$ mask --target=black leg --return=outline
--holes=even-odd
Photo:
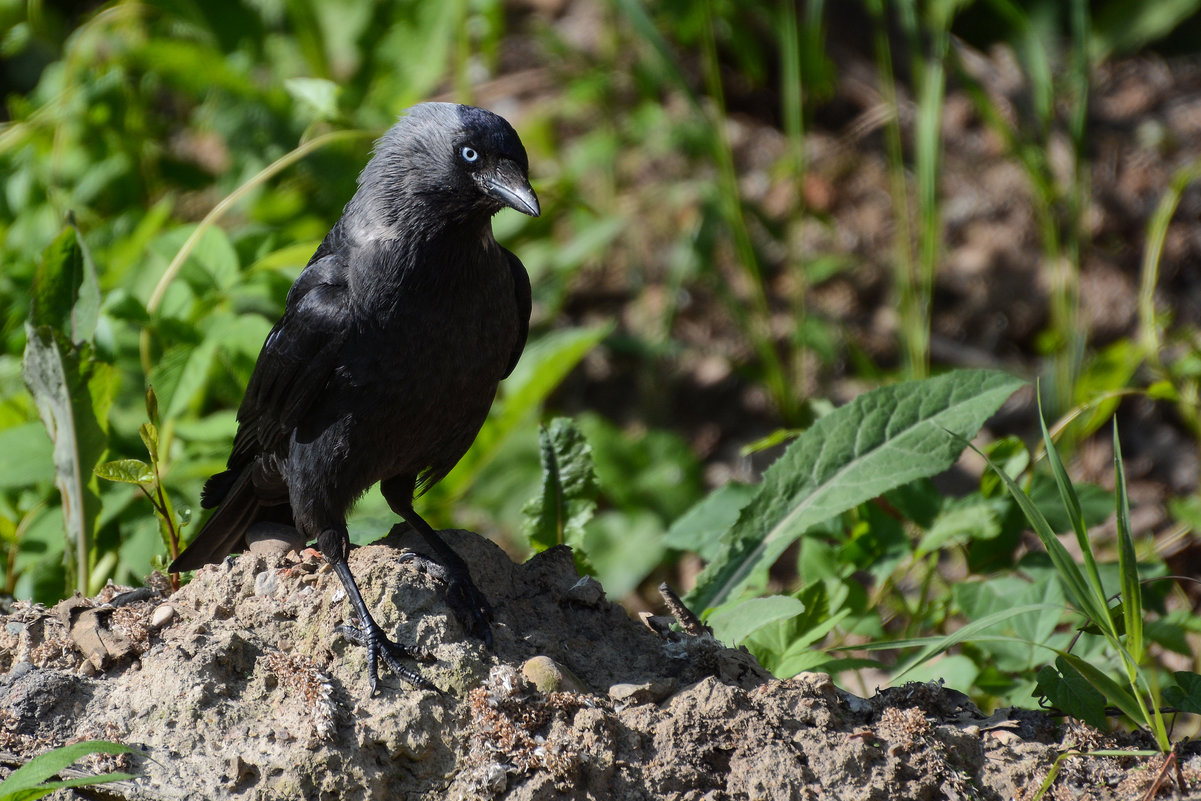
[[[434,564],[430,572],[445,582],[447,603],[453,613],[470,634],[483,641],[489,649],[493,643],[490,622],[494,619],[491,607],[483,593],[475,586],[466,563],[445,543],[433,528],[412,509],[412,495],[414,483],[412,479],[396,478],[381,482],[381,491],[391,508],[418,532],[434,552],[435,560],[423,560]]]
[[[382,660],[398,675],[416,687],[441,692],[435,686],[418,673],[401,662],[401,658],[412,658],[407,650],[387,637],[383,630],[372,617],[361,595],[347,562],[348,537],[344,531],[326,530],[318,539],[323,554],[340,580],[359,619],[359,626],[341,625],[335,630],[351,641],[366,647],[370,693],[373,697],[378,691],[378,663]]]

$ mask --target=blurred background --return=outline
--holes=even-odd
[[[524,557],[523,506],[541,487],[538,423],[571,415],[593,448],[596,508],[578,543],[610,594],[635,610],[657,607],[652,588],[664,579],[687,591],[707,554],[696,521],[676,526],[714,488],[752,484],[798,430],[866,389],[961,367],[995,367],[1041,383],[1043,408],[1096,512],[1099,548],[1113,535],[1111,417],[1120,421],[1136,538],[1150,574],[1198,574],[1201,337],[1201,0],[809,0],[684,0],[208,1],[84,3],[0,1],[0,540],[5,550],[4,594],[47,603],[110,580],[136,585],[168,555],[155,505],[193,536],[202,480],[222,468],[235,428],[234,413],[265,335],[282,310],[285,293],[351,195],[373,141],[408,104],[435,98],[486,106],[511,120],[526,145],[544,216],[535,221],[506,210],[494,220],[497,238],[524,261],[534,285],[531,343],[472,453],[417,505],[434,525],[473,528]],[[810,539],[831,585],[824,612],[846,611],[826,645],[943,630],[986,609],[949,589],[967,578],[1027,581],[1033,569],[1021,516],[1005,512],[963,522],[934,548],[913,549],[922,532],[898,527],[899,552],[849,548],[872,521],[866,510]],[[156,472],[106,482],[83,470],[65,521],[54,450],[21,372],[31,321],[60,330],[73,426],[70,448],[86,463],[139,458]],[[1161,609],[1164,659],[1191,665],[1193,585],[1161,582],[1149,602]],[[968,652],[961,685],[1017,696],[1025,654]],[[1032,443],[1038,430],[1032,388],[1005,407],[980,440]],[[395,520],[375,491],[355,511],[351,536],[361,544],[384,534]],[[792,590],[819,568],[790,553],[763,579],[763,587]],[[77,305],[34,277],[45,262],[77,264]],[[937,483],[939,498],[978,492],[982,467],[966,463]]]

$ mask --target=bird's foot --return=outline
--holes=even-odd
[[[413,561],[446,585],[446,602],[456,618],[472,636],[483,641],[486,647],[491,649],[493,644],[491,623],[494,619],[492,608],[484,595],[475,585],[465,567],[459,568],[446,566],[430,558],[414,552],[405,552],[401,557],[401,561]]]
[[[370,695],[376,696],[378,688],[378,664],[382,661],[399,676],[417,688],[432,690],[441,695],[442,691],[414,670],[401,662],[401,658],[412,656],[407,649],[390,639],[375,622],[369,619],[365,625],[354,626],[346,624],[338,626],[335,630],[350,641],[367,648],[367,660]]]

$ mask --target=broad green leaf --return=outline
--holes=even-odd
[[[342,88],[336,83],[324,78],[296,77],[284,80],[284,85],[289,94],[303,106],[307,107],[307,111],[317,120],[335,120],[338,116],[338,97]]]
[[[94,753],[117,754],[131,753],[133,749],[125,745],[99,740],[90,740],[62,747],[41,754],[11,773],[0,785],[0,799],[17,798],[35,798],[49,793],[33,796],[24,794],[36,790],[45,781],[84,757]],[[95,777],[83,777],[84,781],[74,780],[72,785],[57,783],[55,786],[78,786],[132,778],[126,774],[109,774]]]
[[[55,470],[62,501],[66,534],[73,546],[72,558],[77,570],[77,580],[86,581],[87,556],[99,511],[99,502],[93,470],[107,448],[107,418],[116,389],[117,374],[111,366],[92,360],[90,346],[74,347],[48,326],[26,325],[27,340],[24,363],[24,378],[52,441]],[[85,593],[88,589],[82,582],[79,586]]]
[[[42,262],[35,275],[31,301],[31,321],[34,326],[47,326],[65,335],[73,343],[91,342],[98,321],[100,304],[100,292],[94,264],[78,231],[72,223],[64,228],[43,254]]]
[[[94,470],[98,477],[114,482],[140,485],[152,483],[155,477],[151,466],[137,459],[120,459],[99,464]]]
[[[1129,718],[1139,724],[1150,725],[1151,721],[1147,720],[1137,700],[1130,690],[1117,682],[1105,671],[1097,667],[1090,662],[1069,653],[1063,653],[1056,663],[1060,665],[1060,660],[1065,660],[1074,668],[1095,688],[1106,698],[1107,702],[1117,706]]]
[[[999,535],[1001,528],[1000,515],[990,503],[977,497],[973,503],[962,505],[951,505],[942,511],[924,535],[915,550],[915,558],[919,559],[941,548],[951,541],[961,543],[979,539],[991,539]]]
[[[671,525],[666,535],[664,542],[668,547],[698,553],[703,559],[713,559],[720,545],[721,537],[737,520],[742,508],[748,503],[757,490],[757,486],[736,482],[730,482],[716,489],[694,505]]]
[[[731,645],[740,645],[754,632],[770,624],[800,615],[805,611],[805,606],[801,601],[791,596],[777,595],[767,597],[753,598],[714,611],[705,621],[713,628],[717,639]]]
[[[722,551],[701,575],[687,602],[695,608],[706,608],[723,602],[739,591],[757,570],[769,566],[811,526],[903,484],[949,469],[971,436],[1023,382],[1002,372],[964,370],[921,381],[908,382],[868,392],[818,420],[795,441],[765,475],[760,490],[723,541]]]
[[[1054,667],[1045,664],[1037,673],[1037,692],[1045,696],[1057,707],[1068,715],[1084,721],[1099,729],[1105,730],[1109,727],[1105,712],[1106,700],[1104,695],[1090,684],[1083,675],[1064,659],[1059,656]]]
[[[559,544],[579,545],[582,541],[584,526],[595,512],[597,490],[589,443],[568,418],[555,418],[546,426],[540,427],[539,440],[543,480],[540,495],[528,502],[524,510],[526,517],[523,531],[532,549],[539,552]]]
[[[1166,687],[1163,692],[1163,700],[1165,704],[1172,706],[1181,711],[1197,714],[1201,714],[1201,675],[1187,671],[1178,671],[1173,674],[1177,684]]]
[[[30,486],[44,482],[52,481],[55,477],[52,442],[47,438],[47,431],[41,423],[32,422],[0,430],[0,454],[19,454],[20,458],[0,458],[0,490]]]

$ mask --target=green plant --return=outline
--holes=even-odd
[[[1105,702],[1115,704],[1130,718],[1151,731],[1160,749],[1166,751],[1172,744],[1144,664],[1146,652],[1142,590],[1130,525],[1126,483],[1116,422],[1113,429],[1116,511],[1118,537],[1119,609],[1113,610],[1092,549],[1080,501],[1040,414],[1047,460],[1085,563],[1083,572],[1055,535],[1046,518],[1017,485],[1004,472],[998,472],[1045,547],[1073,606],[1099,631],[1113,652],[1117,653],[1126,685],[1111,678],[1103,669],[1065,649],[1059,652],[1055,668],[1045,667],[1039,673],[1039,690],[1074,714],[1097,725],[1103,724]],[[1080,691],[1091,686],[1093,693]]]
[[[39,755],[13,772],[0,783],[0,801],[33,801],[60,789],[88,787],[135,778],[131,774],[115,772],[56,781],[47,781],[82,758],[91,754],[105,754],[116,755],[132,753],[133,749],[125,745],[99,740],[89,740],[57,748]]]
[[[109,481],[135,485],[150,502],[158,519],[160,532],[170,560],[175,560],[182,548],[181,529],[188,523],[187,519],[178,519],[169,495],[164,486],[159,454],[158,413],[158,402],[152,387],[146,390],[146,405],[148,420],[139,427],[139,434],[149,456],[149,463],[136,459],[123,459],[102,463],[95,468],[96,475]],[[158,557],[152,566],[156,569],[165,569],[168,562]],[[172,581],[178,584],[178,574],[173,574]]]

